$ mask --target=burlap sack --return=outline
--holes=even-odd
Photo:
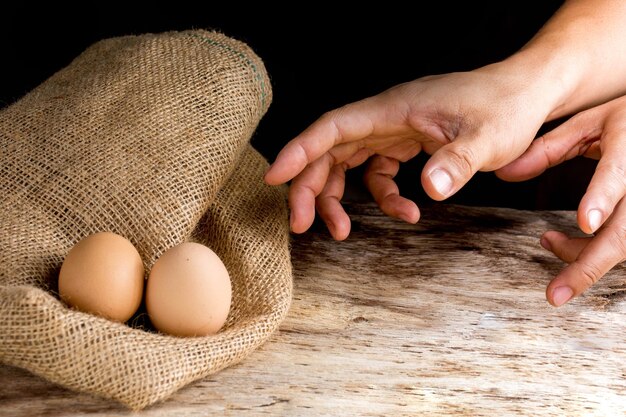
[[[0,360],[4,363],[18,366],[71,389],[114,399],[136,410],[163,399],[190,382],[216,372],[243,359],[270,336],[288,312],[292,288],[286,207],[282,190],[263,185],[262,177],[267,161],[248,143],[271,100],[271,88],[263,63],[247,45],[219,33],[203,31],[184,31],[107,39],[91,46],[70,64],[14,104],[0,111]],[[154,332],[137,316],[126,326],[67,308],[55,294],[58,271],[68,250],[84,236],[105,229],[127,237],[137,246],[148,272],[155,260],[169,247],[186,240],[201,241],[217,251],[230,271],[233,287],[233,304],[225,328],[214,337],[178,338]]]

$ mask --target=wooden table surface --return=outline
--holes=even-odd
[[[576,231],[574,212],[540,212],[438,205],[423,210],[421,222],[413,226],[385,217],[371,204],[354,204],[347,207],[353,221],[353,232],[345,242],[334,242],[320,225],[305,234],[293,237],[294,295],[291,311],[276,334],[243,362],[185,387],[166,400],[133,414],[117,403],[69,391],[16,368],[0,365],[0,416],[195,416],[216,415],[239,416],[556,416],[626,416],[626,269],[619,265],[584,296],[561,308],[552,308],[544,299],[545,284],[565,265],[539,246],[539,237],[545,229]]]

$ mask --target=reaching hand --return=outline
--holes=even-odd
[[[549,231],[542,236],[541,245],[569,264],[547,287],[547,298],[555,306],[561,305],[584,292],[616,265],[626,259],[626,204],[623,199],[626,194],[626,95],[578,114],[550,132],[537,139],[521,157],[496,172],[500,178],[511,181],[519,181],[537,176],[548,168],[580,155],[600,160],[585,194],[581,200],[577,213],[578,224],[583,232],[590,234],[595,233],[593,237],[571,238],[561,232]]]
[[[275,185],[291,181],[289,196],[292,232],[301,233],[310,228],[315,216],[315,207],[336,240],[344,239],[349,235],[350,221],[340,203],[344,190],[346,170],[359,165],[373,157],[365,176],[366,184],[382,211],[391,216],[413,223],[419,219],[419,211],[415,203],[400,196],[394,178],[401,164],[423,151],[432,155],[422,171],[422,184],[429,197],[441,201],[456,192],[478,171],[495,170],[514,160],[526,150],[555,104],[547,99],[559,94],[547,94],[546,85],[532,84],[532,74],[509,71],[496,64],[474,71],[427,77],[392,88],[376,96],[353,103],[325,114],[283,148],[264,177],[268,184]]]
[[[276,185],[291,181],[289,196],[291,228],[296,234],[306,231],[315,219],[315,208],[336,240],[345,239],[350,232],[350,221],[340,203],[344,191],[346,170],[370,160],[365,176],[366,185],[383,212],[412,223],[419,219],[419,210],[415,203],[400,196],[394,180],[400,165],[423,151],[431,155],[423,169],[421,179],[425,192],[434,199],[442,200],[454,194],[478,171],[496,170],[501,179],[516,180],[529,178],[566,159],[579,155],[601,158],[596,172],[579,206],[578,223],[583,231],[597,234],[592,238],[572,239],[557,232],[545,232],[541,243],[569,264],[549,285],[546,296],[553,305],[560,305],[583,292],[626,256],[626,205],[623,200],[626,189],[626,134],[626,103],[621,99],[582,113],[537,141],[532,140],[543,123],[612,99],[626,92],[626,24],[626,3],[606,0],[566,0],[563,5],[523,48],[503,61],[469,72],[426,77],[390,89],[380,94],[326,113],[282,149],[265,176],[266,183]]]

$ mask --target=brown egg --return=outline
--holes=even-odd
[[[62,265],[59,275],[59,292],[62,299],[69,305],[79,310],[101,316],[119,322],[125,322],[135,313],[140,306],[143,294],[145,270],[139,253],[129,240],[117,234],[109,232],[101,232],[87,236],[70,249]]]
[[[218,255],[206,246],[198,243],[186,242],[170,248],[156,261],[149,274],[146,292],[146,306],[148,314],[154,327],[162,332],[178,336],[203,336],[217,333],[227,319],[231,303],[231,283],[229,273]]]

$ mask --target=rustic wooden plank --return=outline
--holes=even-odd
[[[535,212],[496,208],[475,208],[438,204],[424,209],[420,224],[410,225],[385,217],[372,204],[356,204],[347,206],[353,220],[353,232],[345,242],[334,242],[320,225],[293,239],[294,299],[290,313],[277,334],[243,362],[182,389],[167,400],[137,413],[146,416],[195,416],[215,414],[236,416],[318,415],[367,416],[390,415],[491,416],[626,416],[626,269],[620,265],[584,296],[561,308],[552,308],[544,299],[545,286],[564,264],[539,246],[539,237],[544,230],[556,229],[576,232],[574,212]],[[15,416],[103,416],[131,414],[118,404],[63,389],[17,368],[0,365],[0,415]]]

